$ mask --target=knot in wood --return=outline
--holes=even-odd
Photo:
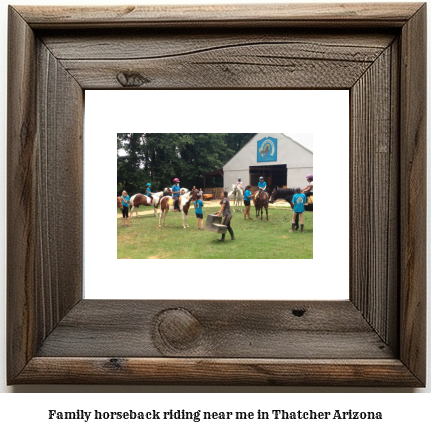
[[[151,81],[149,79],[144,77],[140,73],[131,71],[124,71],[126,72],[122,72],[118,73],[116,77],[118,82],[124,87],[139,87],[146,83],[148,83]]]
[[[179,308],[175,309],[168,309],[161,312],[156,318],[156,330],[164,344],[170,348],[176,350],[183,350],[192,348],[199,344],[203,331],[201,323],[186,309]]]

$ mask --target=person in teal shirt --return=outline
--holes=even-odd
[[[293,210],[292,221],[292,230],[289,232],[294,232],[295,230],[296,223],[295,222],[297,212],[300,216],[301,229],[301,233],[303,233],[304,225],[304,213],[305,209],[304,206],[307,200],[305,194],[301,193],[301,189],[299,188],[295,189],[296,193],[292,199]]]
[[[246,186],[244,196],[244,202],[245,210],[244,215],[244,219],[245,221],[248,214],[248,219],[252,219],[250,216],[250,198],[252,194],[251,193],[250,188],[251,190],[251,185],[247,185],[249,186]]]
[[[260,195],[262,191],[266,191],[267,184],[266,183],[264,180],[264,177],[260,177],[259,180],[258,186],[259,190],[258,198],[260,198]]]
[[[147,183],[146,195],[152,199],[153,198],[152,195],[151,188],[150,190],[151,184],[149,183]]]
[[[174,202],[174,211],[180,211],[179,206],[180,188],[179,183],[179,179],[174,179],[175,184],[172,187],[173,196]]]
[[[129,227],[129,217],[128,210],[130,198],[126,191],[123,191],[122,194],[122,200],[123,210],[122,208],[123,221],[122,225],[124,228],[126,219],[127,219],[127,227]]]
[[[197,217],[197,229],[200,230],[200,229],[203,230],[204,229],[203,218],[203,207],[204,205],[202,199],[202,194],[200,193],[198,193],[198,198],[195,202],[194,204],[196,217]],[[199,228],[199,219],[201,222],[201,228]]]

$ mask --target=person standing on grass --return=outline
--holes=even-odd
[[[244,219],[245,221],[248,214],[248,218],[249,220],[253,219],[250,217],[250,196],[252,195],[250,189],[251,189],[251,185],[247,185],[249,186],[246,186],[244,196],[244,202],[245,210],[244,215]]]
[[[228,191],[223,191],[224,196],[221,202],[220,203],[222,207],[221,208],[217,213],[220,218],[221,214],[223,217],[222,224],[226,226],[231,236],[231,240],[235,240],[234,234],[230,224],[232,216],[230,209],[230,205],[228,195]],[[225,239],[225,234],[222,234],[222,238],[216,240],[220,241],[224,241]]]
[[[306,198],[305,194],[302,193],[300,188],[299,187],[295,189],[296,193],[293,197],[292,200],[292,204],[294,205],[293,209],[292,222],[292,230],[289,232],[294,232],[295,230],[296,223],[295,222],[297,212],[300,216],[301,228],[301,233],[303,233],[304,225],[304,212],[305,210],[304,205],[306,202]]]
[[[202,209],[204,205],[201,199],[202,198],[202,194],[200,193],[198,193],[198,197],[194,204],[196,217],[197,217],[197,229],[200,230],[204,230],[203,211],[203,209]],[[201,222],[201,228],[199,228],[199,219]]]
[[[124,228],[125,224],[125,220],[127,219],[127,227],[129,227],[129,219],[128,210],[130,198],[125,190],[122,193],[122,200],[123,210],[122,208],[123,221],[122,225]]]

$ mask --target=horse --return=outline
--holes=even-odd
[[[283,188],[275,187],[271,195],[269,202],[274,203],[277,199],[281,198],[286,200],[291,206],[293,211],[294,205],[292,202],[293,196],[297,193],[295,189],[289,188],[285,189]],[[313,203],[304,205],[305,211],[313,212]],[[299,214],[296,214],[295,221],[296,230],[299,228]],[[313,194],[307,191],[305,194],[307,198]]]
[[[195,194],[191,192],[187,192],[179,197],[179,207],[182,214],[183,228],[189,228],[187,221],[187,216],[190,205],[192,199]],[[165,221],[166,215],[169,210],[174,210],[174,198],[167,196],[161,198],[160,202],[160,206],[161,212],[159,215],[159,227],[161,227],[161,222],[163,217],[163,226],[165,226]]]
[[[243,203],[244,199],[243,190],[236,184],[232,184],[233,191],[234,197],[234,206],[240,206],[240,211],[243,211]],[[234,211],[235,213],[235,208]]]
[[[117,197],[117,208],[121,208],[119,209],[123,210],[122,197],[120,196],[121,197]]]
[[[255,206],[256,210],[256,218],[258,218],[260,211],[261,219],[262,221],[263,217],[263,208],[265,208],[267,220],[268,220],[268,209],[269,195],[266,191],[262,191],[260,195],[260,197],[258,197],[258,192],[254,195],[250,196],[250,199],[253,199],[254,201]]]
[[[131,209],[130,214],[130,218],[132,218],[133,210],[135,210],[136,216],[138,218],[138,209],[140,205],[147,206],[154,206],[154,216],[157,216],[157,212],[160,199],[161,195],[163,195],[163,192],[159,192],[157,193],[153,193],[153,200],[152,198],[142,194],[137,194],[131,197],[130,200]]]

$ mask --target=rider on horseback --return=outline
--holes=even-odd
[[[308,186],[301,190],[301,193],[311,192],[309,193],[313,194],[313,176],[314,175],[310,174],[306,176],[306,178],[308,182]]]
[[[259,199],[262,191],[266,191],[267,184],[266,183],[264,180],[264,177],[261,176],[259,179],[258,188],[259,188],[259,192],[257,198],[258,199]]]
[[[180,211],[179,206],[180,189],[179,182],[180,182],[178,178],[175,178],[174,181],[175,184],[172,187],[173,196],[174,202],[174,211]]]
[[[151,184],[149,183],[146,184],[147,187],[146,192],[146,196],[150,197],[151,199],[152,200],[153,200],[153,196],[150,188],[151,186]]]
[[[238,177],[237,186],[243,190],[244,193],[244,191],[243,184],[241,180],[241,177]]]

